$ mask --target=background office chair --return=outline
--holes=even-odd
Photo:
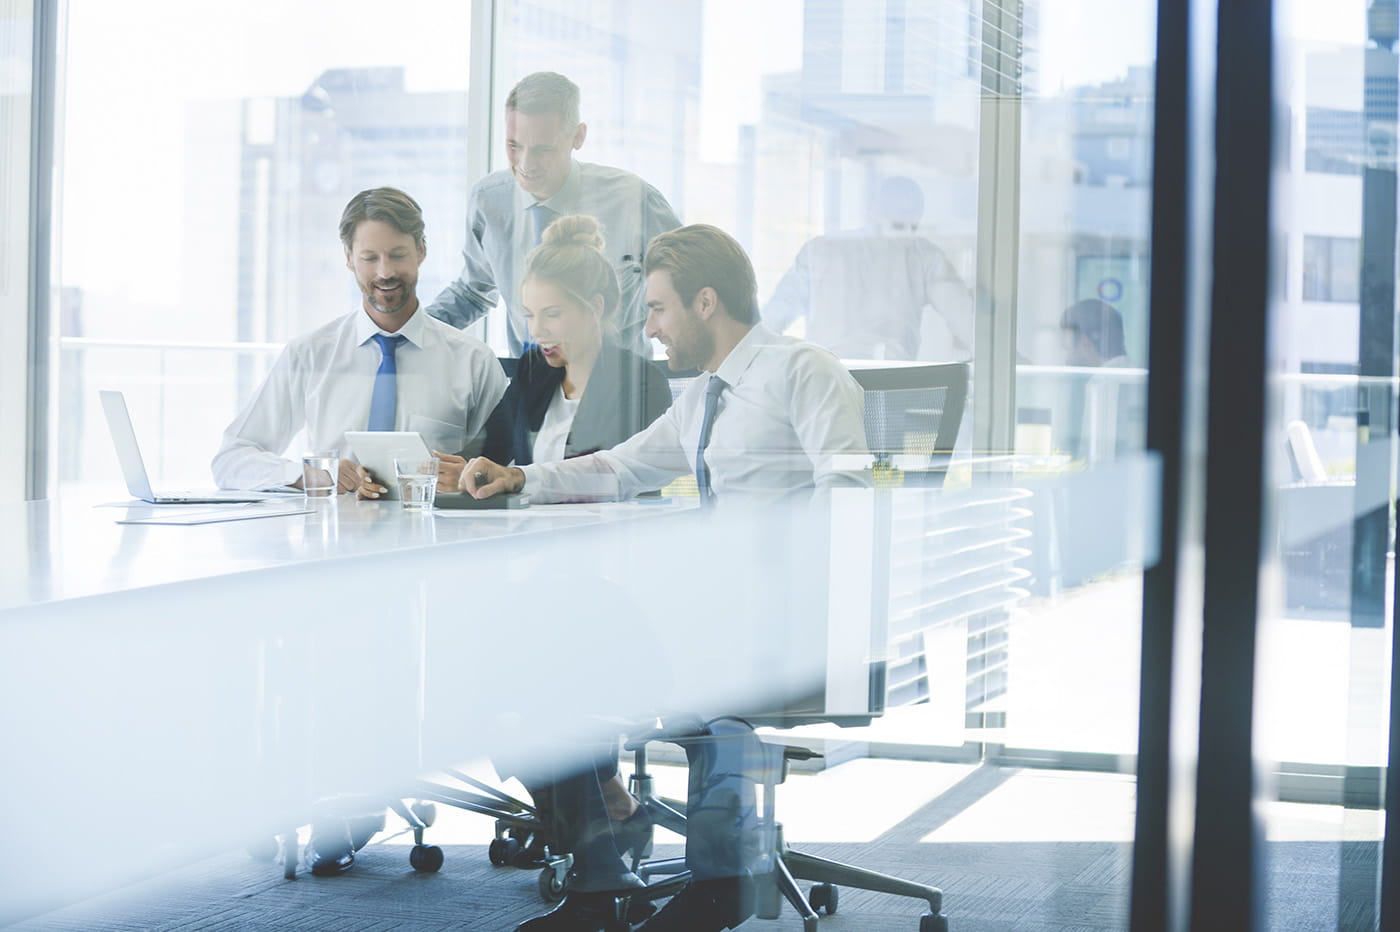
[[[966,404],[970,368],[967,363],[918,364],[872,368],[854,368],[850,371],[865,392],[865,426],[868,443],[878,468],[898,464],[907,468],[903,478],[906,484],[941,485],[949,465]]]

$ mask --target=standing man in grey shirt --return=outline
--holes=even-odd
[[[506,147],[510,169],[489,174],[470,191],[463,271],[428,308],[429,315],[459,328],[468,326],[502,299],[508,314],[508,337],[512,354],[519,354],[530,339],[519,306],[518,290],[526,256],[552,221],[565,215],[586,214],[598,218],[603,224],[607,258],[615,267],[621,291],[618,324],[624,346],[642,350],[648,348],[642,330],[646,315],[641,274],[645,247],[652,237],[681,225],[661,192],[635,175],[620,169],[573,160],[572,152],[583,145],[588,129],[579,116],[580,91],[572,81],[554,72],[537,72],[522,79],[511,91],[506,102]]]

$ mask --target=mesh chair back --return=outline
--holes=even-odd
[[[867,441],[878,462],[889,462],[897,453],[912,456],[917,463],[935,468],[946,467],[955,443],[966,403],[969,369],[967,363],[954,363],[853,369],[852,374],[865,391],[864,417]]]

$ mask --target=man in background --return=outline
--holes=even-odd
[[[646,245],[655,235],[681,225],[667,201],[653,186],[625,170],[573,160],[572,152],[584,146],[588,126],[580,120],[580,89],[564,75],[539,71],[520,80],[506,99],[506,151],[510,169],[494,172],[476,184],[469,195],[463,272],[429,305],[429,314],[458,328],[466,327],[502,300],[507,310],[509,349],[516,356],[529,342],[518,293],[525,258],[551,222],[563,216],[579,214],[596,216],[604,226],[605,254],[616,270],[621,291],[618,327],[624,347],[646,350],[642,329],[645,316],[641,273]]]
[[[1086,367],[1126,367],[1130,365],[1126,352],[1122,314],[1115,308],[1099,299],[1086,299],[1073,304],[1063,312],[1060,325],[1067,365]]]
[[[785,331],[798,320],[805,320],[805,339],[826,347],[843,359],[912,360],[920,357],[942,362],[972,358],[974,324],[972,296],[943,251],[918,232],[924,208],[923,192],[912,179],[897,176],[885,179],[876,190],[866,228],[816,237],[804,245],[763,310],[764,323],[776,331]]]

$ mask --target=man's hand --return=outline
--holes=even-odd
[[[524,485],[525,477],[523,471],[516,467],[503,467],[484,457],[476,457],[467,464],[461,473],[458,487],[478,499],[488,498],[497,494],[519,492]]]
[[[460,456],[433,451],[433,455],[439,459],[438,486],[438,491],[457,491],[464,488],[460,483],[462,474],[467,464],[466,460]]]

